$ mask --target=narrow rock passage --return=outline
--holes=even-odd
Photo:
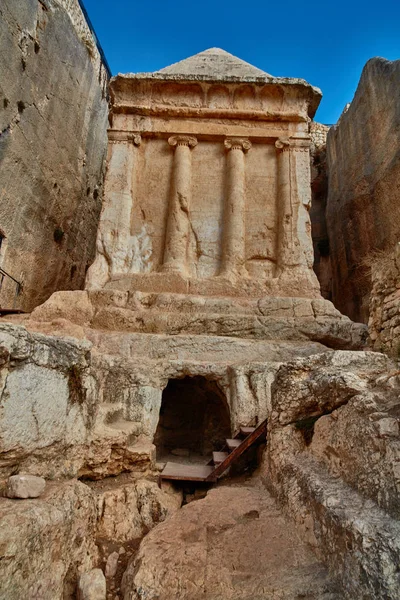
[[[340,600],[342,597],[322,564],[298,537],[291,522],[285,518],[266,489],[261,486],[231,484],[219,487],[210,491],[205,499],[190,503],[154,529],[143,540],[136,558],[130,563],[123,579],[124,600],[255,600],[274,599]]]

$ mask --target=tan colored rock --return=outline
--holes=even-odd
[[[285,521],[274,502],[265,490],[242,486],[224,487],[210,491],[205,499],[191,502],[147,535],[142,542],[137,556],[129,565],[124,575],[122,585],[125,600],[135,600],[143,597],[164,600],[197,600],[201,598],[216,600],[252,600],[263,597],[287,599],[307,594],[309,598],[334,600],[339,597],[334,582],[328,578],[326,571],[306,546],[299,541],[290,524]]]
[[[327,150],[329,181],[329,190],[326,217],[330,247],[330,261],[332,269],[332,299],[336,307],[354,320],[368,322],[371,283],[368,271],[368,265],[377,250],[390,253],[400,238],[400,208],[398,200],[398,191],[400,183],[400,162],[398,152],[398,131],[400,118],[395,99],[400,81],[400,64],[398,60],[391,62],[382,58],[377,57],[369,60],[364,68],[353,100],[334,127],[330,129],[327,140]]]
[[[91,570],[97,559],[97,549],[95,544],[96,518],[96,505],[93,495],[87,486],[76,481],[59,484],[49,484],[42,498],[18,502],[0,497],[0,543],[3,558],[0,562],[0,583],[1,595],[8,600],[21,600],[21,598],[39,598],[43,600],[64,600],[73,598],[79,573]]]
[[[106,580],[101,569],[92,569],[92,570],[82,574],[79,579],[78,590],[78,600],[106,600]]]
[[[335,409],[348,402],[351,398],[367,390],[376,377],[392,366],[391,361],[382,355],[370,352],[351,352],[338,351],[317,355],[309,359],[299,359],[281,366],[272,385],[272,418],[279,421],[280,425],[286,425],[312,417],[318,417],[331,412]]]
[[[21,498],[19,499],[35,498],[39,497],[45,490],[46,483],[43,478],[31,475],[15,475],[8,478],[6,489],[6,496],[9,498]]]
[[[90,323],[94,315],[94,309],[90,301],[86,291],[76,291],[74,292],[56,292],[43,304],[36,308],[32,313],[32,320],[37,321],[52,321],[60,318],[69,320],[78,325],[86,325]]]
[[[79,337],[93,338],[92,330],[143,333],[211,335],[252,339],[291,340],[313,340],[334,348],[359,349],[364,347],[367,335],[366,325],[353,323],[338,312],[330,302],[319,298],[276,297],[272,296],[258,297],[234,297],[229,296],[207,297],[199,295],[159,292],[131,292],[119,290],[105,290],[85,292],[59,292],[22,321],[29,329],[51,333],[58,332],[62,335],[68,334]],[[69,333],[67,325],[68,321],[72,322]]]
[[[370,312],[368,324],[369,334],[369,342],[374,349],[388,354],[397,359],[400,355],[400,243],[398,242],[392,251],[378,253],[370,260],[372,287],[369,306]]]
[[[16,298],[16,282],[5,276],[0,296],[0,307],[31,310],[59,289],[82,289],[87,268],[94,259],[97,227],[101,209],[107,138],[108,104],[106,90],[109,78],[92,33],[77,0],[49,0],[45,2],[19,2],[3,0],[0,28],[0,53],[8,59],[0,63],[0,93],[2,105],[0,124],[4,146],[0,168],[1,195],[0,206],[1,247],[0,258],[2,268],[23,285]]]
[[[99,491],[97,496],[98,510],[98,520],[97,531],[100,538],[110,539],[116,542],[124,542],[139,539],[157,524],[176,512],[182,504],[182,493],[169,486],[161,490],[156,483],[145,480],[140,480],[134,483],[128,483],[117,486],[113,484],[112,488],[103,492]]]
[[[117,573],[119,556],[120,556],[118,552],[112,552],[107,559],[106,564],[105,571],[105,575],[107,578],[111,578],[115,577],[116,573]]]
[[[400,411],[398,366],[383,355],[370,352],[332,352],[282,365],[278,370],[271,392],[266,462],[262,471],[268,484],[299,528],[304,538],[338,576],[343,585],[345,598],[371,597],[383,600],[398,598],[400,587],[396,565],[400,558],[399,531],[399,481],[400,442],[398,417]]]

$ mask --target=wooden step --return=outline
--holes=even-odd
[[[244,426],[240,428],[240,433],[245,436],[247,437],[249,435],[254,432],[256,428],[254,427],[253,427]]]
[[[257,426],[253,432],[248,435],[245,439],[227,439],[226,444],[230,452],[227,458],[220,464],[216,465],[212,473],[208,476],[207,481],[211,481],[215,482],[230,466],[237,459],[253,444],[258,440],[265,438],[267,430],[267,419]]]
[[[217,465],[223,462],[229,455],[227,452],[213,452],[213,464],[216,465]]]
[[[243,440],[237,439],[226,439],[226,444],[229,450],[231,451],[241,445],[242,441]]]
[[[213,470],[213,466],[203,465],[187,465],[168,462],[160,475],[161,479],[177,480],[184,481],[182,480],[193,481],[204,481],[210,476]]]

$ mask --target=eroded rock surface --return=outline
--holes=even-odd
[[[192,502],[155,529],[143,540],[136,558],[129,566],[123,579],[124,600],[196,600],[200,599],[225,600],[247,600],[308,598],[318,600],[339,600],[337,589],[322,565],[296,535],[290,523],[282,516],[275,503],[265,490],[244,485],[238,486],[220,487],[210,491],[205,499]]]
[[[304,538],[341,578],[345,598],[397,599],[400,592],[400,582],[397,565],[400,559],[399,494],[400,437],[399,432],[400,410],[399,394],[400,388],[398,366],[384,355],[370,352],[334,352],[295,361],[280,367],[272,387],[265,481],[273,490],[303,533]]]
[[[96,563],[98,552],[95,544],[96,524],[96,506],[95,499],[88,487],[81,483],[74,481],[61,484],[49,484],[43,498],[17,501],[0,497],[0,546],[1,550],[0,571],[0,597],[9,600],[21,600],[21,598],[37,598],[41,600],[59,600],[63,598],[72,599],[79,573],[90,570]]]
[[[78,600],[106,600],[106,579],[101,569],[92,569],[92,570],[82,574],[79,580],[78,591]]]
[[[155,482],[140,480],[136,482],[126,482],[116,486],[115,482],[111,480],[102,484],[95,485],[93,488],[97,496],[98,521],[97,528],[98,537],[111,540],[115,543],[135,540],[140,538],[157,524],[176,512],[182,504],[182,493],[176,490],[171,486],[165,484],[162,491]]]
[[[45,300],[57,289],[78,289],[83,286],[86,269],[94,257],[97,225],[101,208],[107,137],[108,98],[107,91],[108,75],[77,0],[23,0],[2,0],[0,10],[1,55],[6,58],[0,62],[0,121],[2,161],[0,167],[0,234],[5,237],[1,250],[2,268],[23,284],[23,288],[16,300],[16,307],[30,310]],[[0,303],[3,308],[13,308],[16,290],[14,282],[6,276],[1,292]]]
[[[377,57],[366,62],[353,100],[336,125],[330,129],[327,139],[327,150],[329,185],[326,213],[329,241],[330,262],[332,271],[332,300],[337,308],[354,320],[367,322],[368,318],[371,283],[368,273],[368,263],[377,249],[390,253],[400,237],[400,206],[398,200],[398,190],[400,182],[400,160],[398,140],[398,131],[400,124],[400,114],[398,100],[398,90],[400,82],[400,61],[390,61]]]

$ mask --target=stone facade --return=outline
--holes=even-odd
[[[365,66],[353,101],[342,115],[337,125],[330,129],[327,140],[327,149],[329,189],[326,213],[332,273],[332,301],[339,310],[354,320],[368,322],[369,298],[371,287],[368,265],[375,252],[379,250],[390,253],[399,239],[400,227],[400,205],[398,199],[398,191],[400,183],[400,159],[398,137],[400,122],[399,105],[397,101],[400,82],[400,61],[391,62],[381,58],[372,58]]]
[[[31,310],[59,289],[78,289],[83,287],[86,271],[94,258],[96,233],[101,206],[106,147],[106,133],[108,109],[108,73],[77,1],[37,0],[18,1],[4,0],[0,6],[1,54],[8,59],[0,61],[0,150],[1,154],[0,179],[0,267],[23,285],[18,295],[16,282],[5,275],[0,290],[0,308]]]
[[[97,257],[88,274],[87,287],[91,289],[192,292],[207,295],[255,296],[274,295],[319,297],[318,283],[312,269],[312,251],[309,214],[310,201],[309,119],[313,116],[320,99],[320,91],[301,80],[275,78],[219,49],[211,49],[158,72],[115,77],[111,82],[112,122],[109,132],[109,157],[104,204],[97,242]]]
[[[371,345],[375,350],[384,352],[396,358],[400,358],[400,244],[397,244],[393,252],[381,253],[371,260],[371,269],[372,289],[370,297],[370,313],[368,325]]]

